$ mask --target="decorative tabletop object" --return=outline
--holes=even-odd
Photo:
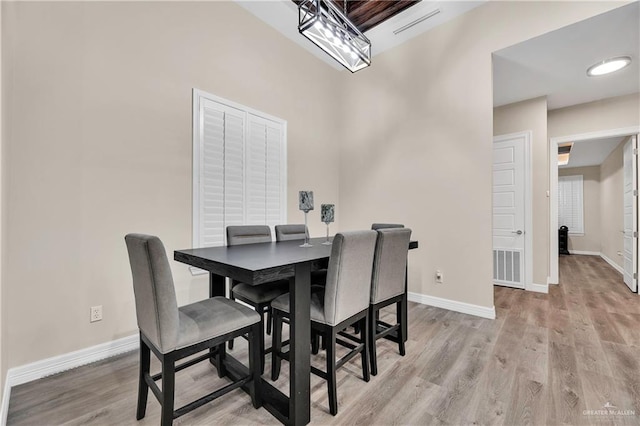
[[[305,212],[305,229],[308,229],[307,224],[307,216],[308,212],[314,209],[313,191],[299,191],[299,209]],[[305,240],[304,244],[300,245],[300,247],[309,247],[313,246],[309,242],[309,237],[308,232],[305,236]]]
[[[335,221],[335,204],[321,204],[321,221],[327,225],[326,241],[321,244],[326,245],[330,245],[332,244],[329,238],[329,224]]]

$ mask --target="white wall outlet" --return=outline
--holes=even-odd
[[[103,320],[102,305],[98,305],[100,306],[94,306],[90,308],[90,322],[95,322]]]
[[[436,270],[435,277],[435,281],[438,283],[443,283],[443,275],[442,271],[438,270]]]

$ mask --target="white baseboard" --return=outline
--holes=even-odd
[[[605,255],[601,253],[600,252],[600,257],[604,260],[611,266],[615,269],[621,274],[624,275],[624,271],[623,267],[622,267],[617,264],[611,259]]]
[[[570,250],[571,255],[572,254],[579,255],[586,255],[597,256],[601,256],[601,253],[599,252],[588,251]]]
[[[408,300],[413,302],[445,309],[462,313],[490,319],[496,319],[495,307],[492,306],[491,308],[442,298],[412,292],[408,292]]]
[[[11,387],[19,385],[51,375],[94,362],[137,349],[139,346],[139,334],[133,335],[87,348],[17,367],[8,370],[5,380],[5,384],[2,401],[0,419],[2,426],[6,425],[10,397]]]
[[[528,285],[527,284],[525,290],[535,292],[548,294],[549,290],[548,284],[540,284],[532,283]]]

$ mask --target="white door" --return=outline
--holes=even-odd
[[[493,278],[495,284],[519,288],[525,288],[525,162],[526,158],[525,141],[521,135],[511,138],[495,138],[493,146]]]
[[[624,248],[623,252],[624,270],[624,282],[633,292],[637,292],[637,235],[638,237],[637,215],[637,137],[634,136],[625,144],[623,152],[624,160],[624,166],[623,170],[624,178]]]

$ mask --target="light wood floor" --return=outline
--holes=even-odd
[[[312,376],[312,424],[440,424],[541,425],[640,424],[640,296],[630,293],[619,275],[599,257],[561,256],[559,286],[551,286],[549,295],[495,287],[497,319],[492,321],[416,304],[410,305],[410,336],[405,357],[400,357],[395,346],[385,340],[379,344],[379,374],[368,383],[362,382],[359,360],[353,360],[338,371],[339,415],[329,416],[325,382]],[[137,381],[137,353],[130,353],[20,386],[12,389],[8,421],[10,425],[80,424],[159,425],[159,406],[150,392],[146,419],[135,421]],[[179,419],[174,424],[278,424],[264,409],[254,410],[247,395],[238,390]],[[176,407],[222,383],[211,366],[201,364],[178,374]],[[587,410],[602,410],[606,402],[622,411],[609,415],[589,414]],[[278,385],[286,392],[288,380],[288,365],[285,361]],[[241,359],[247,345],[238,341],[233,353]],[[313,360],[314,365],[323,365],[322,353]],[[623,410],[634,410],[636,415],[620,415]]]

